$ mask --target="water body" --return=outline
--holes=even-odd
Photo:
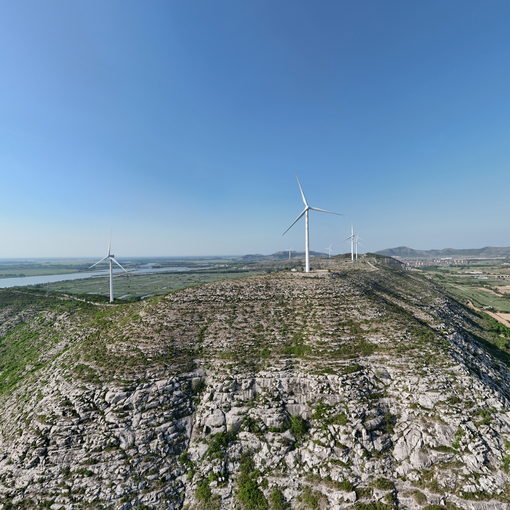
[[[20,277],[4,278],[0,280],[0,288],[4,288],[42,284],[63,281],[82,279],[96,277],[103,277],[108,276],[109,272],[108,270],[101,270],[101,271],[73,273],[54,275],[47,275]],[[183,272],[192,270],[192,268],[184,267],[167,267],[163,268],[150,268],[136,269],[129,271],[129,274],[136,275],[152,273],[171,272]],[[114,270],[114,275],[122,274],[123,270],[118,269]],[[193,268],[194,269],[204,269],[202,268]]]

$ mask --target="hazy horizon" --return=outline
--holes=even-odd
[[[195,259],[234,258],[255,255],[268,256],[277,253],[284,253],[289,250],[277,250],[273,252],[254,252],[248,253],[226,254],[184,255],[146,255],[120,254],[115,257],[126,260],[127,259],[172,260]],[[0,257],[0,261],[4,262],[15,261],[50,260],[81,260],[88,261],[98,259],[105,255],[99,253],[94,255],[72,256],[66,256],[56,257],[52,256],[14,257]],[[401,245],[383,248],[378,250],[367,252],[373,253],[386,250],[400,248],[409,248],[418,251],[464,250],[490,248],[510,248],[510,246],[482,246],[454,247],[448,246],[444,247],[418,248],[413,246]],[[332,256],[339,255],[350,255],[350,248],[346,250],[337,252],[333,250]],[[317,250],[311,250],[311,253],[316,252],[327,256],[327,251]],[[292,250],[292,253],[296,253],[305,254],[302,249]],[[368,251],[359,250],[360,255]]]

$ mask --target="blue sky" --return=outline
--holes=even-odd
[[[267,253],[287,248],[302,249],[304,225],[298,224],[283,239],[281,233],[302,209],[295,178],[297,174],[312,205],[342,212],[345,218],[315,213],[311,219],[311,247],[322,251],[332,242],[335,252],[346,251],[351,221],[359,229],[366,251],[401,245],[423,248],[510,245],[510,30],[508,1],[288,1],[55,1],[0,1],[0,257],[89,256],[102,254],[112,229],[115,253],[129,255],[179,255]]]

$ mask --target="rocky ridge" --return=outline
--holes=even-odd
[[[418,276],[373,258],[353,266],[345,261],[321,261],[327,270],[309,276],[284,272],[192,288],[140,303],[107,307],[35,295],[22,300],[12,291],[3,292],[0,382],[0,508],[227,509],[385,508],[510,509],[510,377],[506,340],[487,318],[469,310]]]

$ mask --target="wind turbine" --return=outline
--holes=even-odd
[[[111,253],[111,239],[108,247],[108,254],[104,257],[92,265],[91,265],[89,269],[99,264],[104,261],[108,260],[109,264],[109,281],[110,303],[114,302],[113,285],[113,263],[117,264],[125,273],[129,273],[115,258],[114,254]]]
[[[331,258],[331,254],[333,245],[331,244],[330,244],[327,249],[328,251],[328,258]]]
[[[297,179],[299,190],[305,207],[304,209],[287,229],[283,233],[284,236],[294,225],[302,216],[305,216],[305,272],[310,272],[309,253],[309,211],[311,210],[337,215],[342,215],[342,214],[318,208],[312,207],[309,205],[303,192],[299,179]]]
[[[353,225],[351,225],[351,235],[344,240],[350,240],[351,244],[351,261],[354,262],[354,246],[356,241],[356,235],[354,232]]]
[[[358,245],[360,242],[360,238],[358,232],[357,234],[356,232],[354,241],[355,249],[355,260],[359,259],[358,258]]]
[[[292,249],[290,248],[288,248],[288,258],[290,261],[291,257]]]

